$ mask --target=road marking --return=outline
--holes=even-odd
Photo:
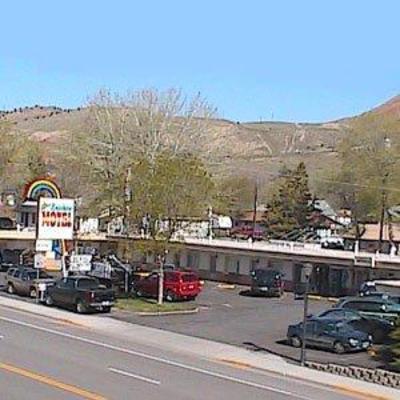
[[[152,384],[156,385],[160,385],[161,382],[160,381],[149,378],[139,375],[135,374],[125,371],[116,368],[110,367],[109,366],[108,370],[114,373],[129,377],[136,379]]]
[[[3,363],[0,363],[0,368],[7,371],[36,381],[50,386],[59,389],[63,390],[81,397],[87,400],[106,400],[106,398],[102,396],[75,386],[63,383],[52,378],[24,369],[7,364]]]
[[[273,392],[303,400],[312,400],[312,398],[295,393],[247,380],[201,368],[155,356],[109,344],[95,340],[47,328],[5,317],[0,317],[0,320],[22,326],[74,340],[127,354],[143,358],[149,360],[183,369],[220,379],[255,388],[268,391]]]
[[[364,400],[388,400],[388,398],[384,396],[379,396],[372,394],[363,392],[356,390],[346,388],[342,388],[340,385],[336,385],[337,391],[344,394],[348,396],[350,394],[353,399]]]
[[[235,360],[221,359],[216,359],[216,361],[226,365],[228,365],[232,366],[236,368],[243,369],[251,369],[252,367],[250,364]]]

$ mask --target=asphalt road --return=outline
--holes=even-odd
[[[134,338],[128,342],[120,340],[112,335],[102,336],[92,330],[10,309],[0,306],[0,384],[2,400],[30,400],[87,399],[94,400],[117,399],[141,399],[145,400],[184,399],[214,400],[228,398],[232,400],[248,398],[254,399],[295,400],[349,400],[354,398],[349,395],[329,388],[240,367],[236,368],[185,354],[172,353],[164,349],[161,342],[157,348],[135,344]]]

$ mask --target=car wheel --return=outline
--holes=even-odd
[[[133,292],[133,296],[136,297],[143,297],[143,294],[141,290],[139,289],[134,289]]]
[[[48,306],[53,306],[54,304],[53,297],[52,299],[51,295],[47,295],[46,297],[45,304]]]
[[[82,314],[86,312],[87,311],[86,307],[83,303],[83,302],[79,300],[76,305],[76,311],[77,313]]]
[[[176,295],[172,292],[171,291],[167,291],[165,297],[165,299],[169,302],[173,302],[177,300],[177,299]]]
[[[10,294],[14,294],[15,292],[14,286],[10,283],[9,283],[7,287],[7,292]]]
[[[35,298],[37,297],[37,293],[36,288],[31,288],[29,292],[29,294],[31,298]]]
[[[333,346],[333,349],[336,354],[343,354],[345,352],[345,348],[343,344],[340,342],[335,342]]]
[[[111,306],[106,306],[102,308],[102,312],[105,313],[110,313],[111,311]]]
[[[302,341],[299,336],[294,336],[290,338],[290,342],[291,346],[298,348],[300,348],[302,345]]]

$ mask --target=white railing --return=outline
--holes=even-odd
[[[215,247],[216,248],[226,248],[239,250],[260,251],[287,254],[300,255],[318,257],[334,258],[344,260],[353,260],[357,257],[363,257],[371,259],[371,266],[373,266],[378,262],[400,263],[400,256],[394,255],[367,253],[369,252],[356,252],[345,250],[324,249],[318,244],[296,242],[284,241],[254,242],[250,241],[238,241],[223,239],[215,239],[205,238],[201,239],[191,238],[185,238],[183,242],[187,244]]]

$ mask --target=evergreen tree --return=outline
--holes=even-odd
[[[392,368],[397,371],[400,371],[400,322],[398,319],[395,330],[392,332],[391,337],[393,340],[393,342],[390,347],[390,363]]]
[[[308,176],[304,162],[300,162],[298,166],[293,170],[285,169],[278,183],[275,191],[267,207],[267,211],[265,217],[265,223],[267,228],[267,232],[270,237],[279,238],[292,231],[306,229],[312,209],[311,200],[311,195],[308,184]]]

